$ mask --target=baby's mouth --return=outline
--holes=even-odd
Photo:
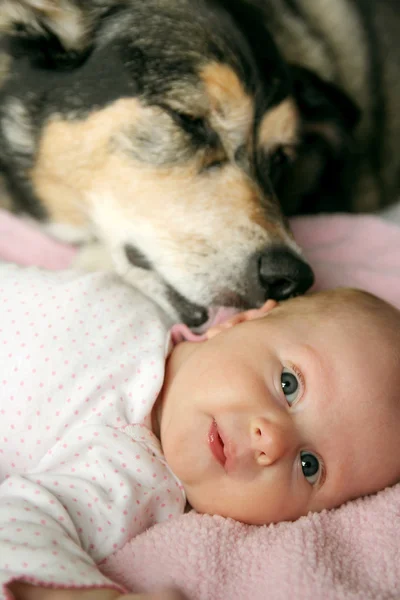
[[[212,453],[217,461],[224,467],[226,462],[226,457],[224,451],[224,443],[219,433],[217,424],[214,418],[208,433],[208,444],[210,448]]]

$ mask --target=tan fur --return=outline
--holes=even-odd
[[[238,215],[243,215],[243,220],[258,225],[279,238],[288,236],[286,232],[280,231],[265,218],[264,211],[260,206],[260,191],[240,169],[231,164],[224,169],[225,174],[218,174],[218,180],[198,176],[198,172],[204,157],[201,153],[182,163],[166,167],[154,166],[136,161],[125,151],[135,144],[134,134],[139,122],[142,132],[144,124],[151,130],[162,116],[157,109],[142,106],[137,99],[122,99],[80,121],[70,121],[54,118],[44,128],[32,177],[35,191],[54,221],[80,225],[97,213],[104,217],[104,227],[108,227],[113,219],[113,211],[117,211],[125,219],[134,221],[138,219],[151,221],[153,227],[163,228],[166,220],[175,244],[203,244],[200,223],[193,223],[198,232],[193,236],[192,228],[183,228],[177,225],[175,233],[173,222],[182,219],[193,220],[193,214],[209,214],[215,223],[215,235],[224,237],[224,229],[237,225]],[[283,131],[290,130],[288,112],[284,109]],[[100,206],[99,197],[109,197],[110,207]],[[105,217],[103,208],[109,214]]]
[[[5,109],[1,122],[4,137],[21,155],[30,156],[34,153],[35,143],[34,134],[31,119],[24,103],[20,100],[16,98],[10,98],[5,104]]]
[[[229,151],[234,152],[238,145],[249,139],[254,113],[254,105],[253,100],[244,89],[242,83],[232,68],[225,64],[217,63],[209,63],[200,71],[200,77],[204,84],[207,95],[209,99],[211,124],[226,137],[225,143]]]
[[[258,142],[261,147],[268,151],[279,145],[286,147],[295,145],[298,137],[299,121],[299,117],[297,108],[293,99],[289,98],[283,101],[278,105],[267,112],[261,122],[259,129],[259,137]]]
[[[137,143],[135,132],[137,128],[151,136],[151,131],[162,129],[168,116],[155,107],[142,106],[137,99],[122,99],[80,121],[52,120],[45,126],[32,176],[35,191],[49,212],[53,222],[86,225],[88,236],[93,230],[113,255],[117,271],[134,284],[137,271],[130,266],[121,248],[134,241],[161,275],[189,299],[208,305],[217,293],[234,285],[238,293],[244,293],[246,284],[243,276],[248,256],[274,242],[292,247],[298,253],[298,248],[284,224],[273,198],[265,198],[254,182],[234,163],[227,163],[223,168],[204,175],[200,169],[204,156],[201,151],[172,166],[161,166],[135,160],[131,152]],[[148,277],[147,293],[161,294],[163,289],[151,274],[140,272],[142,284]],[[176,134],[171,130],[171,144],[176,143]],[[194,274],[192,278],[187,278],[187,272]],[[167,139],[161,143],[170,146]]]
[[[4,31],[9,32],[12,28],[15,21],[25,23],[29,23],[31,15],[29,11],[25,5],[17,0],[1,0],[0,5],[0,31]]]
[[[300,18],[285,10],[280,6],[283,0],[277,0],[270,4],[271,10],[270,18],[273,22],[274,37],[283,55],[289,62],[309,68],[323,78],[341,87],[361,109],[362,117],[356,131],[357,139],[361,146],[370,134],[372,101],[368,81],[367,46],[366,33],[355,6],[347,0],[299,0],[302,17]],[[357,211],[369,211],[378,209],[380,191],[368,164],[362,164],[357,173],[356,188],[353,193],[353,209]],[[392,98],[398,99],[394,92]]]
[[[13,207],[13,201],[9,194],[3,177],[0,177],[0,208],[4,210],[7,210],[12,211]]]
[[[275,197],[262,191],[254,176],[254,129],[255,101],[234,69],[226,64],[202,60],[197,63],[198,77],[183,77],[162,96],[162,101],[154,105],[137,97],[123,97],[85,113],[85,103],[67,101],[65,112],[44,111],[48,118],[36,132],[32,103],[10,95],[4,107],[2,133],[9,152],[16,151],[23,185],[32,185],[33,196],[44,209],[43,227],[52,235],[83,246],[77,265],[86,268],[113,268],[126,280],[157,301],[173,319],[184,318],[191,323],[204,316],[196,307],[231,305],[241,306],[261,302],[268,291],[266,282],[258,280],[259,257],[273,247],[285,248],[301,259],[301,253],[292,236]],[[31,34],[52,31],[66,49],[80,51],[91,37],[91,28],[106,5],[112,6],[113,0],[94,2],[89,10],[77,10],[84,5],[69,0],[0,0],[0,27],[7,29],[14,19],[22,22]],[[269,149],[280,143],[289,144],[294,140],[297,123],[291,101],[275,108],[263,124],[262,144]],[[135,264],[128,247],[135,247],[146,258],[146,266]]]
[[[114,134],[135,121],[139,104],[136,99],[121,99],[101,111],[97,111],[84,120],[70,121],[53,118],[44,128],[38,150],[36,163],[31,175],[35,192],[42,201],[54,221],[82,225],[91,209],[87,206],[88,195],[94,182],[106,165],[110,155],[110,144]]]
[[[45,23],[61,40],[65,48],[77,50],[83,48],[86,44],[88,35],[91,28],[89,18],[84,19],[84,12],[79,9],[74,3],[67,0],[0,0],[0,30],[9,31],[13,23],[17,21],[28,25],[32,30],[43,31],[42,23]]]
[[[11,60],[9,56],[5,53],[0,53],[0,89],[6,80],[9,74],[11,64]]]
[[[211,104],[211,108],[227,118],[239,109],[248,119],[252,113],[245,111],[251,107],[251,101],[236,73],[228,65],[220,63],[209,63],[201,70],[201,77],[205,85]]]

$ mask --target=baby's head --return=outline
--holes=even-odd
[[[295,519],[310,512],[337,506],[350,499],[375,492],[400,480],[400,311],[365,292],[341,289],[293,299],[279,305],[270,300],[263,308],[238,315],[223,325],[209,331],[207,340],[199,343],[183,342],[175,347],[167,361],[165,382],[159,401],[158,417],[162,446],[170,467],[183,484],[190,504],[198,511],[230,517],[250,524],[263,524]]]

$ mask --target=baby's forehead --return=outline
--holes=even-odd
[[[332,374],[335,378],[347,380],[353,377],[358,379],[360,388],[365,389],[369,384],[373,390],[378,385],[382,386],[382,376],[396,380],[400,375],[400,315],[398,310],[375,297],[353,290],[335,290],[296,298],[281,303],[270,315],[285,339],[292,346],[300,347],[306,344],[310,345],[323,362],[332,368]]]
[[[334,375],[333,394],[323,398],[319,408],[319,425],[323,429],[317,432],[318,439],[322,438],[326,442],[320,449],[328,471],[336,474],[330,488],[333,498],[339,498],[338,503],[363,495],[373,493],[400,480],[400,461],[399,442],[400,420],[400,398],[396,391],[398,372],[393,373],[394,382],[390,381],[390,370],[385,371],[383,378],[378,365],[365,369],[361,362],[357,365],[348,364],[347,370],[345,363]],[[318,399],[324,395],[323,382],[319,381],[317,392]],[[335,364],[340,365],[340,357]]]
[[[339,321],[344,314],[350,311],[357,313],[356,309],[345,302],[339,297],[336,302],[333,297],[316,293],[305,296],[300,296],[283,301],[270,313],[278,318],[285,319],[291,318],[301,322],[302,320],[306,319],[308,323],[318,326],[333,320]]]
[[[347,316],[367,318],[377,322],[384,320],[390,322],[400,324],[400,310],[383,299],[361,289],[345,288],[337,288],[333,289],[310,293],[306,295],[296,297],[287,301],[287,305],[292,311],[308,309],[312,307],[315,313],[321,312],[338,318]]]
[[[332,325],[343,328],[346,332],[348,328],[354,329],[363,325],[362,333],[371,335],[377,333],[383,329],[397,327],[400,332],[400,311],[382,300],[366,292],[349,289],[334,289],[310,294],[293,298],[281,303],[278,308],[276,316],[293,318],[300,321],[306,319],[308,324],[317,328]]]
[[[371,405],[367,398],[358,407],[356,418],[347,423],[344,418],[343,423],[344,434],[336,448],[336,452],[341,452],[342,456],[343,469],[337,482],[338,486],[343,486],[343,493],[346,494],[346,487],[349,493],[348,499],[376,492],[400,481],[400,463],[399,442],[400,414],[398,404],[391,402],[386,402],[383,411],[370,411]]]
[[[329,310],[332,314],[343,314],[350,310],[356,312],[364,306],[369,297],[380,304],[381,300],[359,290],[355,290],[346,288],[337,288],[335,289],[327,290],[316,292],[312,292],[308,294],[291,298],[281,304],[281,306],[285,306],[291,311],[301,311],[313,307],[314,311],[316,312]]]

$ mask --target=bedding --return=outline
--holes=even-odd
[[[102,564],[102,571],[133,591],[150,590],[167,585],[176,585],[193,600],[285,600],[289,599],[364,600],[400,599],[400,483],[373,496],[351,502],[337,509],[303,517],[294,523],[283,523],[266,527],[251,527],[219,517],[202,516],[191,512],[170,522],[156,526],[127,543],[122,549]],[[390,220],[374,216],[339,215],[296,218],[292,222],[294,235],[313,267],[316,275],[315,289],[320,289],[342,285],[350,285],[368,290],[400,307],[400,228]],[[34,225],[0,211],[0,259],[26,264],[35,264],[52,269],[64,268],[72,263],[74,249],[49,239]]]
[[[363,288],[399,306],[400,302],[400,202],[382,215],[388,217],[384,220],[378,216],[362,215],[342,215],[299,217],[291,220],[291,224],[296,240],[303,249],[306,257],[312,265],[316,276],[316,281],[313,289],[318,290],[338,286],[353,286]],[[35,265],[50,269],[64,269],[72,264],[76,251],[73,247],[52,239],[44,233],[34,221],[24,221],[0,209],[0,259],[25,265]]]
[[[192,600],[398,600],[400,596],[400,484],[373,497],[356,500],[335,510],[307,516],[294,523],[284,523],[262,527],[248,526],[220,517],[202,516],[190,513],[168,523],[159,525],[135,538],[103,565],[103,572],[121,584],[136,591],[156,589],[163,585],[178,586]]]

